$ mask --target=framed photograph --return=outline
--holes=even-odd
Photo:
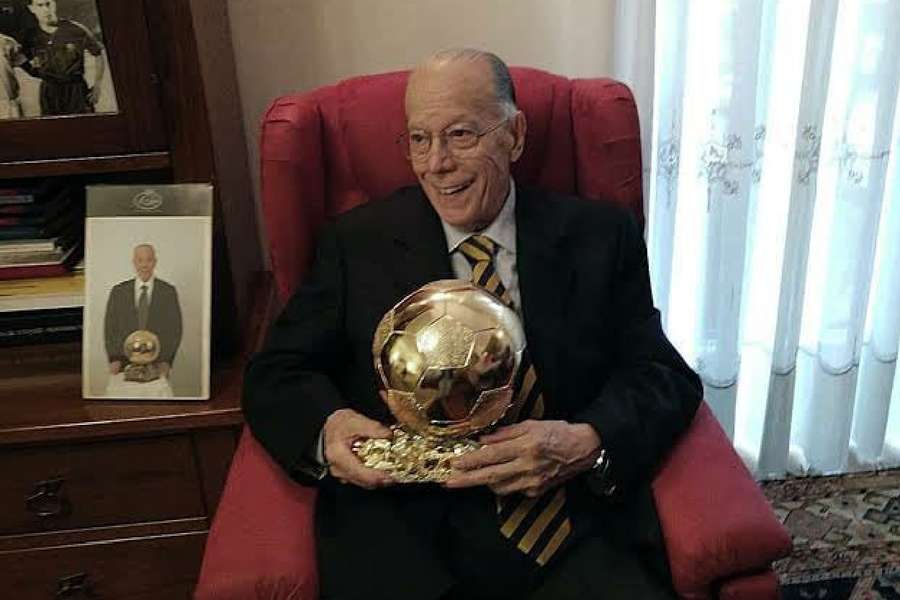
[[[147,186],[93,186],[88,188],[85,236],[85,293],[83,349],[83,394],[84,398],[179,400],[203,400],[209,397],[212,210],[213,187],[203,184]]]
[[[24,119],[85,114],[118,113],[118,106],[106,51],[103,32],[95,0],[0,0],[0,119]]]
[[[150,20],[143,2],[122,2],[118,0],[0,0],[0,140],[0,162],[151,151],[166,147],[166,129],[162,115],[157,60],[150,43]]]

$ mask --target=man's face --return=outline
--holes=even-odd
[[[56,0],[30,0],[29,8],[36,18],[39,24],[44,26],[57,24]]]
[[[146,246],[139,246],[134,250],[133,263],[137,276],[143,281],[147,281],[152,277],[156,263],[155,251],[150,247]]]
[[[519,113],[493,131],[481,137],[473,148],[453,153],[440,133],[452,126],[461,126],[477,132],[484,131],[504,119],[504,114],[497,102],[491,71],[486,61],[451,61],[423,67],[411,75],[406,94],[407,127],[409,131],[426,132],[433,138],[428,155],[411,161],[412,167],[429,201],[444,222],[467,231],[474,231],[489,225],[503,206],[508,190],[511,163],[520,156],[524,144],[525,116]]]

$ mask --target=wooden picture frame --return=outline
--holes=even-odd
[[[110,72],[114,82],[118,108],[118,113],[84,114],[0,121],[0,162],[7,162],[105,155],[129,154],[166,149],[168,143],[160,100],[159,77],[147,26],[148,21],[143,2],[123,2],[119,0],[96,0]]]

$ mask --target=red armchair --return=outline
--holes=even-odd
[[[405,127],[402,102],[407,73],[399,72],[352,79],[308,93],[277,98],[263,120],[261,140],[262,204],[278,301],[284,302],[302,279],[311,260],[315,232],[324,219],[415,180],[394,139]],[[652,484],[677,592],[684,598],[765,599],[778,598],[778,583],[770,562],[790,553],[791,542],[705,403],[692,425],[661,466]],[[313,516],[316,492],[290,481],[245,428],[211,529],[195,596],[199,600],[275,599],[314,600],[317,593]],[[518,180],[587,197],[606,197],[625,204],[642,217],[639,128],[633,98],[624,84],[602,79],[571,80],[533,69],[513,68],[519,106],[525,111],[529,124],[525,153],[513,170]]]

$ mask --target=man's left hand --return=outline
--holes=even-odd
[[[499,496],[518,492],[530,497],[537,497],[567,480],[591,468],[600,452],[601,444],[599,436],[592,426],[561,421],[526,420],[500,429],[479,439],[482,447],[451,461],[454,472],[444,486],[450,488],[460,488],[485,485]]]
[[[160,375],[167,378],[170,371],[170,365],[166,362],[162,361],[158,363],[158,367]]]

